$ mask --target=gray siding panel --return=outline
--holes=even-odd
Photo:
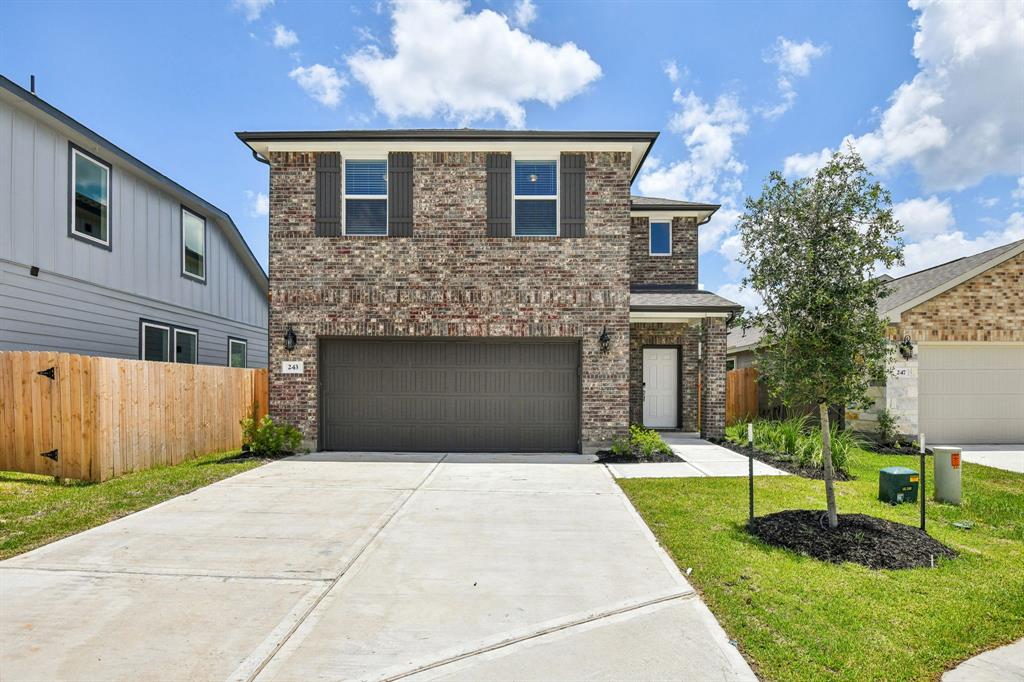
[[[487,219],[487,235],[493,237],[512,237],[512,199],[511,154],[505,153],[488,153],[486,161],[487,187],[486,191]]]
[[[199,329],[199,360],[201,364],[227,365],[227,336],[247,339],[249,367],[265,367],[267,363],[267,332],[265,326],[244,324],[210,314],[105,288],[92,284],[45,272],[33,278],[24,266],[0,262],[0,350],[45,350],[126,358],[138,358],[138,327],[140,318],[152,319],[172,325]]]
[[[322,152],[316,154],[315,188],[315,236],[338,236],[342,235],[341,218],[341,158],[338,152]]]
[[[561,236],[568,238],[581,238],[585,236],[586,196],[586,155],[581,153],[562,153],[560,161],[560,174],[561,194],[560,198],[561,212]]]
[[[388,158],[388,235],[394,237],[411,237],[413,233],[413,157],[411,152],[390,152]]]
[[[133,296],[154,299],[175,307],[195,309],[199,313],[228,318],[244,326],[267,328],[267,299],[227,239],[218,221],[195,206],[188,207],[206,218],[209,280],[205,285],[181,277],[181,221],[179,200],[136,174],[121,162],[95,150],[86,139],[72,139],[75,144],[111,164],[111,251],[68,237],[68,137],[42,119],[0,100],[0,263],[39,267],[45,272],[88,282]]]

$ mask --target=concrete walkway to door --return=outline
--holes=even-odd
[[[580,457],[317,455],[275,462],[100,527],[0,563],[0,666],[4,680],[106,680],[527,679],[660,679],[755,680],[754,675],[700,599],[659,546],[604,467]]]
[[[747,477],[749,473],[749,462],[747,457],[731,450],[702,439],[696,433],[672,432],[663,432],[662,437],[680,459],[678,462],[608,464],[609,469],[616,478],[689,478],[712,477]],[[779,476],[788,475],[786,472],[759,461],[754,461],[754,476]]]

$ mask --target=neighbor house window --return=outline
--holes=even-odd
[[[72,146],[70,150],[70,159],[71,235],[104,246],[110,247],[110,185],[111,167],[77,148]]]
[[[514,235],[519,236],[557,236],[558,230],[557,162],[553,160],[531,161],[517,161],[514,168],[513,191]]]
[[[735,369],[735,359],[727,359],[726,362],[726,370],[729,371]]]
[[[228,366],[231,367],[243,368],[247,367],[247,342],[242,339],[228,338]]]
[[[140,356],[142,360],[161,361],[165,362],[170,360],[170,341],[171,331],[170,327],[150,322],[141,322],[141,348]]]
[[[205,282],[206,276],[205,261],[206,239],[206,220],[182,206],[181,211],[182,233],[182,274]]]
[[[387,177],[388,169],[386,160],[344,160],[345,214],[344,212],[345,234],[352,235],[388,235],[387,189]]]
[[[198,333],[196,331],[174,328],[175,363],[196,364],[197,360]]]
[[[649,228],[649,254],[653,256],[670,256],[672,252],[672,234],[671,223],[667,221],[651,221]]]

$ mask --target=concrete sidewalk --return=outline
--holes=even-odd
[[[748,458],[731,450],[702,439],[696,434],[666,432],[661,435],[680,459],[680,462],[621,464],[609,464],[608,468],[616,478],[742,477],[748,476]],[[789,475],[785,472],[762,462],[754,461],[754,476],[766,476]]]
[[[985,652],[966,661],[942,676],[942,682],[1024,682],[1024,638],[1013,643]]]
[[[605,468],[580,457],[542,458],[425,455],[409,458],[320,454],[272,463],[133,515],[0,563],[0,665],[4,680],[161,679],[202,680],[393,679],[414,676],[424,679],[756,679],[749,667],[632,508]]]

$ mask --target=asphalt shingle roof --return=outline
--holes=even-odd
[[[630,295],[630,310],[670,309],[674,311],[713,311],[720,310],[724,312],[741,311],[743,307],[711,292],[696,289],[683,291],[633,291]]]
[[[675,208],[679,209],[706,210],[717,210],[720,206],[716,204],[710,204],[698,202],[683,201],[672,199],[631,195],[631,207],[634,209],[642,209],[646,208],[657,209],[668,209]]]

